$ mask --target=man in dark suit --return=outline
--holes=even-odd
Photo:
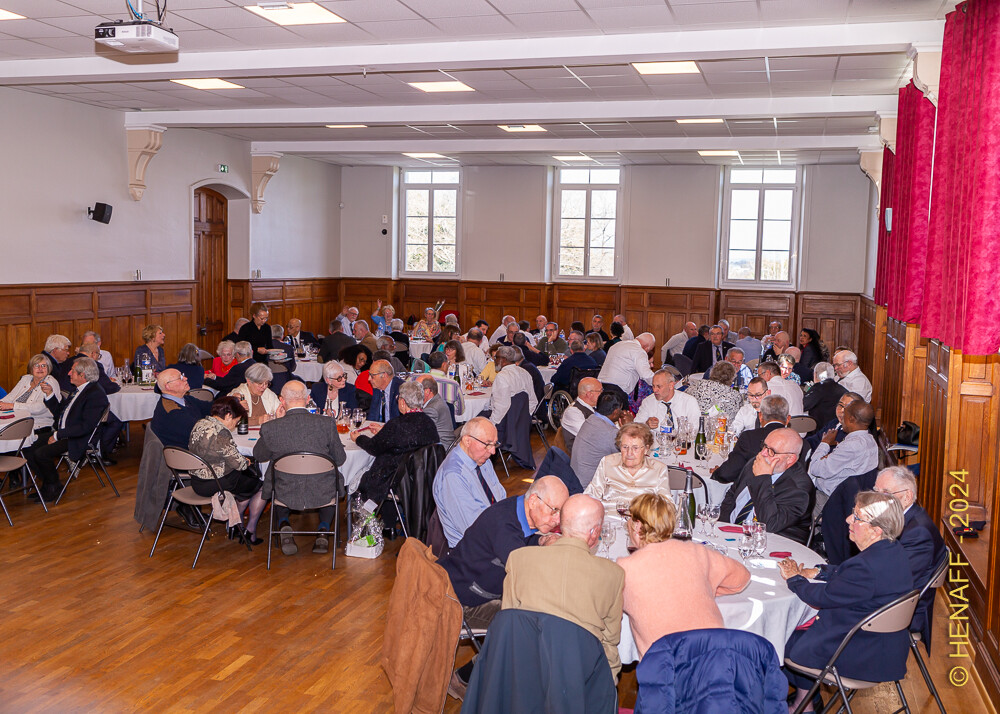
[[[192,397],[188,394],[190,390],[186,377],[178,370],[169,368],[157,374],[157,384],[161,391],[161,397],[155,408],[150,427],[164,446],[173,446],[188,449],[191,432],[197,422],[208,415],[211,408],[211,402]]]
[[[768,531],[805,543],[811,526],[811,515],[814,503],[815,487],[802,465],[798,463],[802,445],[802,438],[791,429],[784,428],[775,430],[768,434],[756,458],[745,466],[739,478],[727,493],[722,503],[720,520],[731,523],[741,523],[755,519],[765,523]]]
[[[713,366],[716,362],[723,361],[728,350],[733,347],[732,343],[725,341],[723,329],[719,325],[715,325],[710,328],[708,335],[709,339],[698,346],[694,353],[692,368],[692,373],[703,372]]]
[[[333,502],[344,484],[339,484],[334,471],[307,475],[295,475],[274,471],[274,462],[283,456],[298,452],[309,452],[328,455],[338,467],[346,461],[346,453],[333,419],[310,413],[306,408],[309,394],[304,384],[294,379],[285,385],[280,396],[281,406],[277,412],[278,417],[261,425],[260,436],[254,447],[253,457],[260,462],[270,462],[269,473],[264,481],[263,496],[265,500],[272,498],[271,473],[274,479],[274,489],[283,505],[274,505],[274,517],[279,525],[281,550],[286,555],[294,555],[297,551],[289,520],[290,511],[318,508],[319,522],[318,531],[328,530],[335,516],[335,506],[326,504]],[[321,534],[316,537],[313,553],[328,553],[329,539]]]
[[[814,433],[837,416],[837,406],[842,396],[847,393],[846,389],[836,381],[836,374],[831,364],[824,362],[817,362],[812,371],[813,386],[803,395],[803,407],[808,414],[816,420],[817,428],[810,435]]]
[[[710,328],[708,325],[701,325],[698,329],[698,333],[687,340],[682,351],[683,355],[693,360],[698,347],[707,341]]]
[[[772,395],[762,398],[760,406],[759,417],[762,427],[748,430],[740,434],[728,459],[713,471],[711,479],[722,483],[733,483],[739,478],[744,467],[758,455],[768,434],[787,425],[788,419],[788,404],[784,397],[777,395]]]
[[[97,383],[99,375],[97,362],[87,357],[78,357],[67,374],[74,391],[62,401],[49,384],[43,381],[40,387],[46,395],[45,404],[55,418],[54,431],[47,441],[39,440],[25,454],[29,467],[42,481],[41,491],[43,499],[50,501],[57,498],[62,487],[56,467],[57,459],[65,453],[73,463],[81,459],[88,446],[88,439],[94,431],[109,403],[107,396]]]
[[[532,346],[528,340],[525,332],[518,332],[513,335],[513,344],[522,354],[525,362],[528,362],[536,366],[548,366],[549,362],[549,355]]]
[[[251,321],[244,317],[239,317],[236,321],[232,332],[223,337],[223,341],[232,341],[234,344],[240,341],[239,332],[244,325]]]
[[[276,394],[280,394],[281,389],[290,378],[295,369],[295,352],[293,347],[284,341],[284,328],[279,325],[271,325],[272,341],[271,349],[280,350],[284,353],[281,357],[268,356],[268,365],[273,375],[270,387]]]
[[[102,388],[107,396],[121,391],[121,386],[110,379],[100,361],[100,348],[97,342],[85,342],[80,348],[76,358],[89,357],[97,363],[99,374],[97,384]],[[114,465],[118,463],[111,455],[124,424],[112,411],[109,415],[101,433],[101,452],[105,463]]]
[[[324,338],[320,350],[318,357],[320,362],[327,362],[339,359],[340,351],[346,347],[357,344],[355,340],[352,336],[345,334],[343,323],[338,319],[334,319],[329,324],[329,335]]]
[[[69,378],[69,371],[74,359],[70,359],[71,351],[71,341],[65,336],[58,334],[52,334],[46,339],[43,354],[48,357],[51,363],[50,373],[59,383],[62,391],[72,391],[73,386]]]
[[[585,346],[581,341],[573,340],[569,344],[570,356],[563,360],[550,381],[556,390],[562,389],[568,391],[570,387],[570,380],[573,368],[584,369],[595,369],[599,367],[592,357],[585,352]]]
[[[243,341],[235,343],[234,352],[236,362],[226,375],[204,380],[205,386],[216,389],[221,396],[227,394],[233,389],[244,383],[247,369],[255,363],[252,357],[252,346],[247,342]]]
[[[288,321],[285,330],[286,335],[290,341],[291,347],[297,352],[301,350],[306,346],[319,347],[319,341],[313,333],[301,330],[301,319],[293,318]]]
[[[923,588],[945,557],[946,550],[944,542],[932,519],[922,507],[916,503],[917,491],[916,479],[910,470],[902,466],[893,466],[880,471],[873,490],[896,497],[904,510],[904,528],[898,539],[908,557],[915,588]],[[931,621],[935,591],[929,589],[919,601],[910,626],[911,631],[920,632],[925,645],[930,651]]]
[[[403,382],[400,378],[396,377],[391,363],[385,360],[375,360],[369,371],[369,379],[373,389],[372,399],[368,415],[369,420],[384,423],[399,415],[398,401],[399,387]]]

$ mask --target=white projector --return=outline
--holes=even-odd
[[[179,48],[179,40],[176,34],[151,21],[140,20],[128,22],[116,22],[102,23],[95,28],[95,42],[108,46],[120,51],[132,53],[148,53],[177,52]]]

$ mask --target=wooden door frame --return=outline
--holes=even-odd
[[[225,207],[222,267],[223,281],[220,302],[216,307],[223,325],[222,335],[226,334],[228,312],[226,303],[228,278],[229,218],[230,199],[223,193],[215,188],[213,184],[207,184],[193,187],[191,191],[192,203],[191,225],[192,231],[192,276],[196,287],[194,305],[195,331],[198,338],[203,337],[208,332],[203,333],[204,326],[200,322],[203,315],[199,314],[200,300],[200,280],[197,272],[198,264],[198,252],[195,248],[195,207],[198,201],[196,194],[200,191],[208,191],[222,201]]]

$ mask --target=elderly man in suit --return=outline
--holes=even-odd
[[[766,524],[768,532],[779,534],[802,543],[806,541],[811,524],[811,514],[814,502],[815,486],[798,460],[803,445],[801,437],[791,429],[781,428],[767,435],[756,458],[744,467],[738,479],[727,493],[722,503],[720,519],[726,522],[738,524],[756,519]]]
[[[755,458],[759,452],[768,434],[775,430],[787,427],[788,417],[788,404],[784,397],[775,395],[764,397],[761,401],[759,414],[762,427],[744,431],[738,438],[731,453],[725,461],[713,471],[711,479],[722,483],[733,483],[738,479],[747,463]]]
[[[435,424],[440,442],[449,450],[456,440],[454,423],[448,406],[440,395],[437,381],[433,375],[423,374],[416,378],[423,388],[423,401],[422,410]]]
[[[329,327],[329,334],[323,339],[318,358],[320,362],[330,362],[339,359],[340,352],[345,348],[353,345],[357,343],[350,333],[345,332],[343,322],[338,319],[330,320]]]
[[[260,462],[271,462],[268,477],[264,481],[263,498],[272,498],[270,474],[273,473],[277,498],[285,505],[274,505],[274,517],[279,525],[281,551],[288,556],[296,554],[297,548],[289,521],[290,510],[319,509],[319,531],[328,530],[335,516],[335,505],[328,505],[335,501],[339,489],[343,488],[332,470],[321,474],[295,475],[274,471],[274,462],[283,456],[298,452],[311,452],[329,456],[338,467],[346,461],[346,453],[334,420],[309,412],[306,408],[309,396],[306,386],[296,379],[285,384],[280,395],[279,417],[261,425],[260,437],[253,448],[253,457]],[[321,534],[316,537],[313,553],[327,553],[329,546],[327,537]]]
[[[73,362],[70,358],[71,352],[71,342],[69,338],[59,334],[54,334],[47,337],[44,347],[43,352],[49,359],[51,363],[50,373],[59,383],[63,391],[72,391],[73,385],[69,377],[69,369]]]
[[[39,440],[25,454],[29,466],[36,475],[42,477],[41,495],[47,502],[56,499],[62,487],[55,464],[60,456],[67,453],[70,460],[75,462],[80,460],[87,448],[89,438],[99,423],[109,402],[107,396],[97,383],[99,375],[98,364],[88,357],[79,357],[72,363],[67,375],[73,388],[70,397],[61,400],[48,382],[41,382],[40,387],[46,396],[44,403],[55,418],[54,431],[47,441]]]
[[[157,385],[161,392],[161,396],[154,410],[154,414],[149,426],[164,446],[172,446],[187,448],[194,425],[201,419],[208,416],[211,408],[211,402],[189,396],[190,389],[186,378],[179,370],[168,368],[157,375]],[[255,364],[252,359],[249,364]]]
[[[699,345],[695,351],[692,366],[692,373],[704,372],[712,367],[717,362],[723,361],[728,351],[734,345],[724,339],[726,332],[718,325],[714,325],[709,330],[708,341]]]
[[[293,318],[288,321],[285,329],[285,333],[292,347],[296,351],[303,350],[305,346],[319,347],[319,342],[314,334],[301,329],[301,321],[297,318]]]
[[[369,380],[374,390],[368,415],[368,420],[384,423],[400,415],[397,401],[399,394],[399,386],[404,382],[396,376],[391,363],[386,360],[375,360],[370,368],[369,373]]]
[[[253,359],[253,349],[249,342],[245,341],[235,342],[234,351],[236,363],[230,369],[226,375],[213,378],[205,378],[204,385],[215,389],[221,394],[227,394],[245,382],[246,370],[255,363]]]

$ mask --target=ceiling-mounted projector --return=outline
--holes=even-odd
[[[102,23],[95,28],[95,42],[127,53],[158,53],[179,51],[179,39],[173,32],[150,20],[136,20],[128,22],[123,21]]]

